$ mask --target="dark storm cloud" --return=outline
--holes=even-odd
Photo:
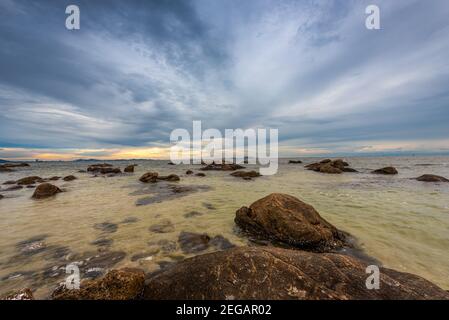
[[[330,149],[365,142],[434,139],[447,139],[449,114],[448,106],[449,70],[447,62],[449,49],[449,4],[445,0],[425,1],[379,1],[382,31],[369,31],[364,27],[365,9],[370,1],[180,1],[22,1],[0,0],[0,147],[93,148],[156,146],[167,143],[172,130],[180,127],[190,129],[192,120],[203,120],[203,127],[227,128],[270,127],[279,128],[281,142],[292,147],[304,145],[324,145]],[[73,32],[65,29],[65,7],[70,4],[78,4],[81,11],[81,29]]]

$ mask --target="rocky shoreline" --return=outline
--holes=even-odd
[[[82,281],[80,290],[69,290],[61,283],[50,296],[56,300],[76,299],[113,300],[147,299],[152,300],[183,299],[334,299],[338,300],[359,299],[449,299],[449,293],[419,276],[380,267],[380,290],[371,290],[366,287],[368,259],[359,258],[363,255],[350,234],[330,224],[310,205],[288,194],[273,193],[256,201],[247,207],[243,206],[235,212],[235,226],[251,241],[249,246],[237,247],[221,236],[183,232],[179,235],[178,244],[184,253],[200,253],[208,248],[214,248],[215,252],[198,255],[169,265],[156,272],[146,274],[143,270],[128,268],[112,270],[105,274]],[[147,172],[139,178],[144,188],[170,193],[170,197],[197,191],[191,187],[175,185],[181,178],[174,174],[161,176],[156,172]],[[60,177],[43,178],[33,176],[3,183],[15,187],[32,186],[35,190],[32,197],[36,199],[48,198],[64,191],[48,181],[58,181]],[[310,164],[305,168],[321,173],[340,174],[346,172],[358,173],[341,159],[327,160]],[[109,267],[108,259],[119,261],[127,254],[104,251],[90,257],[77,257],[78,261],[84,261],[83,270],[88,271],[97,265],[91,261],[105,262],[104,267]],[[233,171],[232,176],[249,180],[260,176],[254,171],[236,171],[245,168],[224,164],[211,164],[199,170],[206,171]],[[109,164],[89,165],[88,174],[109,176],[134,172],[135,165],[127,166],[123,172]],[[24,257],[45,250],[44,236],[21,244],[18,248]],[[2,297],[8,300],[33,300],[31,289],[25,288]],[[173,228],[169,220],[149,227],[151,232],[164,233]],[[115,232],[118,225],[107,222],[93,226],[105,234]],[[446,178],[433,175],[424,175],[413,179],[424,182],[449,182]],[[395,168],[385,167],[371,173],[394,175],[398,173]],[[64,264],[52,271],[59,276],[64,274]],[[77,180],[77,176],[69,175],[61,179],[67,182]],[[107,248],[106,237],[98,248]],[[202,213],[192,212],[188,217],[193,217]],[[196,176],[190,169],[186,176]],[[301,164],[296,159],[290,164]],[[132,223],[137,220],[130,220],[122,223]]]

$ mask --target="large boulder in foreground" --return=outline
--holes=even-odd
[[[56,300],[131,300],[139,298],[144,288],[145,276],[144,272],[138,269],[124,268],[125,269],[114,270],[109,272],[102,278],[94,280],[88,280],[81,282],[79,290],[68,290],[63,284],[52,293],[52,298]]]
[[[373,174],[393,175],[399,174],[396,168],[392,167],[385,167],[383,168],[372,171]]]
[[[255,202],[249,207],[243,207],[236,211],[235,223],[244,230],[256,237],[275,241],[306,250],[321,252],[339,248],[344,246],[346,237],[344,233],[340,231],[320,216],[318,212],[311,206],[290,195],[274,193]]]
[[[425,174],[423,175],[414,179],[418,180],[416,181],[429,182],[449,182],[449,179],[446,179],[445,177],[429,174]]]
[[[43,183],[36,187],[36,188],[32,197],[32,198],[37,199],[41,199],[50,197],[55,195],[58,193],[62,192],[59,188],[49,183]]]
[[[355,258],[346,255],[327,253],[320,254],[303,251],[268,247],[240,247],[229,250],[202,255],[187,259],[151,277],[144,288],[143,299],[154,300],[223,300],[227,299],[250,300],[254,299],[267,300],[287,299],[306,300],[331,299],[335,300],[360,299],[449,299],[449,293],[420,277],[380,267],[380,289],[369,290],[366,286],[366,280],[369,275],[366,271],[367,264]]]

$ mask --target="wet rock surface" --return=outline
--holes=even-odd
[[[429,174],[425,174],[421,176],[414,179],[422,182],[449,182],[449,179],[445,178],[445,177]]]
[[[420,277],[380,267],[380,290],[368,290],[365,284],[367,276],[366,271],[367,264],[359,260],[346,255],[331,253],[318,253],[269,247],[240,247],[198,256],[184,260],[158,273],[147,280],[142,299],[157,300],[171,299],[194,300],[259,299],[263,300],[290,299],[310,300],[327,299],[336,300],[359,299],[449,299],[449,293]]]
[[[192,170],[187,170],[186,173],[188,175],[190,175],[194,173]]]
[[[141,176],[139,180],[142,182],[147,183],[153,183],[157,182],[158,173],[156,172],[148,172]]]
[[[62,192],[62,190],[55,186],[49,183],[43,183],[36,187],[36,188],[32,196],[32,198],[37,199],[42,199],[54,196],[58,193]]]
[[[14,191],[18,190],[23,189],[23,186],[19,185],[14,185],[9,187],[8,187],[2,190],[3,192]]]
[[[396,168],[392,167],[385,167],[383,168],[372,171],[373,174],[393,175],[399,174]]]
[[[160,221],[160,222],[149,227],[149,231],[151,232],[158,233],[169,233],[174,232],[175,229],[173,224],[170,220],[166,219],[164,219]]]
[[[140,297],[144,287],[145,275],[143,271],[138,269],[125,268],[123,269],[115,270],[108,272],[102,279],[83,281],[81,284],[79,290],[70,290],[62,286],[58,287],[53,293],[51,297],[55,300],[132,300]]]
[[[341,248],[346,245],[346,235],[321,217],[317,211],[311,206],[290,195],[274,193],[255,202],[249,207],[243,207],[236,211],[235,223],[241,228],[253,236],[286,244],[286,245],[307,250],[321,252]]]
[[[114,223],[108,222],[102,222],[104,223],[100,223],[94,224],[94,229],[99,230],[106,233],[113,233],[117,231],[118,229],[118,225]]]
[[[303,162],[300,160],[289,160],[289,162],[287,163],[292,164],[300,164]]]
[[[200,177],[204,177],[207,175],[203,173],[196,173],[195,176]]]
[[[73,175],[70,175],[65,177],[64,176],[63,181],[69,182],[77,179],[77,177]]]

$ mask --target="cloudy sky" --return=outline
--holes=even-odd
[[[0,158],[15,159],[132,158],[162,158],[167,156],[170,132],[177,128],[191,129],[193,120],[201,120],[204,128],[279,128],[280,154],[284,156],[304,156],[308,155],[449,152],[449,0],[271,1],[260,0],[106,1],[32,1],[0,0]],[[81,30],[70,31],[65,28],[65,7],[77,3],[81,12]],[[367,30],[365,9],[368,4],[377,4],[381,11],[381,30]]]

